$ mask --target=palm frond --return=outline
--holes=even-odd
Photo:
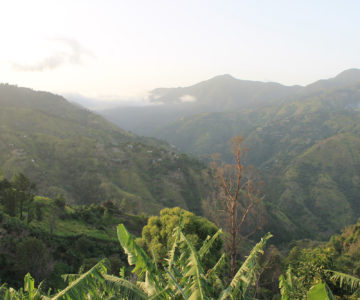
[[[54,300],[77,299],[86,299],[88,294],[93,295],[97,295],[98,287],[98,283],[105,281],[103,276],[107,270],[105,266],[105,260],[102,260],[92,268],[88,271],[80,276],[70,284],[70,285],[50,299]]]
[[[360,279],[354,276],[340,272],[335,271],[331,270],[325,270],[324,274],[329,275],[329,279],[334,283],[339,283],[340,287],[343,287],[344,284],[350,287],[351,290],[354,291],[360,288]]]
[[[183,289],[182,289],[180,285],[177,281],[173,274],[168,270],[165,270],[169,276],[171,280],[171,284],[172,282],[176,287],[177,289],[181,294],[183,296],[184,300],[188,300],[188,298],[185,293]]]
[[[249,287],[252,283],[256,276],[257,264],[257,259],[260,254],[263,254],[263,249],[268,239],[269,239],[273,236],[268,232],[261,240],[261,241],[254,246],[249,255],[245,261],[239,269],[232,280],[230,284],[221,294],[219,299],[227,299],[228,297],[240,299],[244,297]]]
[[[61,277],[65,282],[69,284],[77,279],[82,275],[80,274],[65,274],[61,275]]]
[[[279,280],[279,287],[281,296],[281,300],[290,300],[291,294],[291,287],[289,285],[287,281],[283,275],[280,275]]]
[[[139,275],[146,274],[146,280],[142,285],[146,291],[149,296],[162,290],[161,285],[163,281],[162,277],[160,273],[142,248],[137,245],[134,239],[126,229],[124,225],[122,224],[117,226],[117,231],[118,239],[120,243],[128,257],[128,261],[129,265],[135,265],[133,272],[137,272]]]
[[[112,294],[116,295],[117,299],[130,299],[137,300],[148,299],[148,296],[136,285],[125,279],[110,275],[106,274],[103,275],[104,279],[104,285],[105,283],[107,291],[112,291]]]
[[[225,260],[226,256],[226,255],[227,254],[223,253],[213,268],[209,269],[206,275],[207,279],[208,278],[212,275],[217,273],[219,269],[223,264]]]
[[[204,271],[198,254],[195,248],[192,244],[182,232],[180,232],[181,239],[185,244],[189,250],[190,254],[187,260],[187,269],[185,272],[184,276],[188,278],[192,278],[191,283],[188,289],[191,293],[188,299],[206,299],[205,293],[206,287],[206,282],[204,279]]]
[[[178,246],[178,243],[180,239],[180,235],[181,229],[179,225],[174,231],[174,234],[173,234],[175,238],[171,248],[169,252],[168,253],[168,260],[167,258],[168,264],[168,270],[170,271],[173,264],[176,258],[176,250]]]
[[[202,258],[208,253],[211,248],[213,244],[219,236],[223,233],[222,229],[219,229],[210,239],[209,235],[207,239],[206,239],[201,247],[198,252],[199,257]]]
[[[155,265],[153,264],[151,260],[143,249],[137,245],[134,239],[126,229],[124,225],[122,224],[117,226],[117,231],[118,239],[126,254],[127,254],[128,260],[129,265],[135,265],[133,272],[139,272],[139,274],[143,274],[147,271],[153,273],[153,274],[157,273]]]

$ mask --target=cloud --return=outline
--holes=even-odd
[[[187,94],[185,95],[184,95],[180,97],[179,98],[182,103],[194,102],[197,101],[197,98],[194,96]]]
[[[27,64],[13,63],[13,68],[17,71],[21,71],[40,72],[48,70],[53,70],[62,66],[62,65],[69,64],[77,65],[82,64],[85,57],[95,57],[90,51],[86,49],[77,41],[72,39],[64,38],[54,38],[52,39],[48,39],[52,42],[57,42],[59,47],[60,45],[65,49],[55,51],[54,53],[47,57],[33,64]]]

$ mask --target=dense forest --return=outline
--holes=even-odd
[[[360,150],[359,70],[348,70],[334,78],[304,87],[288,87],[273,83],[240,81],[230,76],[220,76],[187,88],[153,90],[151,102],[161,103],[144,108],[126,108],[117,116],[100,112],[111,120],[127,115],[125,128],[149,137],[144,137],[125,131],[98,114],[73,104],[60,96],[4,84],[0,89],[0,299],[311,299],[357,299],[360,295],[360,208],[359,204],[360,184]],[[137,127],[130,128],[134,120]]]

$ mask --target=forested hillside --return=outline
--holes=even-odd
[[[278,87],[274,90],[283,91],[279,94],[261,87],[276,87],[276,85],[239,81],[226,75],[188,88],[166,89],[155,90],[153,99],[167,104],[148,108],[159,112],[172,105],[180,107],[192,106],[202,108],[201,114],[194,110],[191,115],[179,109],[177,120],[158,127],[151,131],[152,135],[170,142],[183,151],[209,162],[213,153],[220,153],[225,161],[232,162],[229,144],[231,137],[241,135],[245,137],[245,144],[250,150],[247,157],[247,163],[252,164],[258,169],[265,182],[266,197],[264,201],[269,215],[269,230],[284,234],[281,238],[306,237],[326,238],[348,224],[355,222],[360,214],[359,202],[360,186],[359,182],[360,102],[360,70],[352,69],[343,72],[331,79],[318,81],[305,87]],[[196,95],[197,101],[189,103],[179,103],[180,94]],[[251,86],[256,86],[257,93],[246,94],[245,90],[251,90]],[[222,93],[218,93],[219,85],[223,88]],[[134,108],[133,113],[144,108]],[[234,86],[241,87],[235,93]],[[215,103],[225,103],[218,107]]]
[[[146,213],[154,213],[164,207],[177,205],[197,212],[201,212],[201,199],[205,198],[211,186],[208,174],[204,166],[195,160],[179,153],[167,144],[147,138],[140,138],[121,129],[95,114],[71,104],[61,97],[48,93],[7,85],[0,85],[0,168],[8,179],[16,173],[22,172],[37,184],[39,194],[54,197],[61,193],[69,203],[82,204],[100,203],[110,199],[130,212],[146,211]]]
[[[100,280],[125,280],[115,277],[122,266],[121,277],[130,272],[124,256],[116,240],[115,225],[123,223],[138,236],[147,219],[145,215],[135,216],[131,212],[152,214],[164,207],[181,206],[199,213],[204,213],[202,204],[211,210],[211,202],[203,202],[207,196],[217,197],[211,171],[198,161],[180,153],[172,146],[154,139],[139,137],[120,129],[96,114],[70,104],[63,97],[2,84],[0,120],[1,158],[0,232],[3,243],[0,249],[1,269],[0,278],[18,288],[22,278],[28,270],[38,280],[45,279],[45,287],[65,288],[62,293],[75,288],[71,282],[67,287],[60,277],[62,273],[82,273],[85,277],[102,269],[94,283],[96,293],[103,289]],[[159,130],[162,137],[209,162],[211,153],[220,152],[224,160],[232,163],[228,140],[235,135],[244,135],[244,143],[250,148],[245,164],[255,164],[265,182],[264,191],[266,195],[256,213],[266,218],[260,229],[254,237],[258,238],[269,230],[274,234],[272,241],[286,253],[289,247],[285,242],[301,238],[325,239],[347,225],[355,222],[360,213],[358,197],[360,190],[360,135],[359,86],[317,91],[310,95],[299,95],[294,99],[285,103],[273,103],[263,107],[249,107],[230,112],[210,112],[187,117]],[[346,296],[352,294],[355,287],[339,285],[330,272],[346,272],[350,276],[358,276],[358,265],[356,261],[358,224],[345,230],[342,236],[333,237],[327,245],[317,242],[299,242],[286,259],[273,244],[264,257],[256,263],[254,259],[262,253],[261,248],[270,235],[258,243],[250,254],[252,267],[249,279],[252,284],[243,285],[244,293],[257,295],[263,298],[279,296],[277,276],[285,274],[287,265],[292,266],[281,280],[281,293],[309,295],[322,286],[314,284],[320,280],[336,295]],[[212,240],[205,236],[216,233],[216,225],[185,211],[180,219],[180,209],[164,209],[159,217],[152,217],[143,229],[141,239],[136,240],[156,262],[157,257],[163,260],[176,243],[195,252],[190,256],[180,256],[176,263],[179,271],[201,253],[201,243],[214,243],[217,232]],[[212,263],[218,275],[229,267],[222,252],[223,241],[218,241],[210,256],[204,256],[197,266],[199,272]],[[212,289],[212,280],[221,280],[214,274],[193,291],[185,284],[183,293],[198,293],[200,287],[209,295],[218,295],[221,288]],[[118,227],[118,237],[125,251],[134,251],[133,257],[142,253],[133,242],[125,241],[130,238],[123,227]],[[190,240],[183,238],[174,242],[173,232],[181,221]],[[239,256],[244,257],[254,241],[244,239]],[[124,290],[111,284],[103,292],[115,294]],[[284,290],[284,284],[292,275],[295,280],[292,289]],[[82,287],[77,293],[88,293],[91,284]],[[222,292],[236,295],[237,291],[228,287]],[[159,283],[173,289],[172,280]],[[304,245],[321,245],[312,249],[302,249]],[[25,197],[22,187],[28,187],[29,198]],[[65,203],[82,204],[87,206],[70,206]],[[192,280],[187,273],[178,276]],[[107,262],[99,262],[102,257],[108,257]],[[51,197],[34,197],[35,193]],[[151,269],[155,276],[164,276]],[[18,172],[24,172],[30,179],[23,176]],[[261,274],[255,283],[256,274]]]
[[[272,223],[277,224],[284,222],[282,226],[303,236],[312,236],[316,231],[326,237],[352,222],[356,221],[360,213],[358,205],[359,199],[359,174],[360,109],[359,111],[360,95],[359,89],[356,85],[351,88],[337,90],[330,92],[319,92],[284,105],[275,105],[260,109],[250,109],[228,113],[211,113],[195,117],[188,117],[159,132],[163,137],[183,150],[208,160],[213,152],[220,152],[225,160],[230,160],[228,141],[233,135],[243,135],[249,150],[248,163],[253,164],[259,169],[266,183],[267,196],[265,201],[269,206],[269,211],[276,220]],[[286,217],[279,212],[285,213]]]

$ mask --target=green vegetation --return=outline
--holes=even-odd
[[[205,198],[208,190],[211,189],[211,182],[204,165],[189,157],[178,153],[170,145],[148,138],[141,138],[124,131],[97,115],[71,104],[61,97],[48,93],[6,85],[0,85],[0,168],[7,179],[18,173],[23,173],[37,184],[38,194],[54,198],[61,193],[70,204],[99,204],[105,201],[114,201],[128,212],[139,212],[156,213],[162,208],[169,206],[179,206],[201,214],[201,199]]]
[[[360,230],[360,220],[357,224],[349,226],[343,230],[342,234],[332,236],[329,242],[318,245],[313,245],[310,247],[302,247],[300,242],[293,248],[285,260],[285,265],[289,266],[286,275],[279,278],[282,285],[291,299],[304,297],[310,288],[320,282],[326,284],[327,288],[331,290],[334,295],[344,299],[357,299],[360,292],[360,264],[359,260],[360,246],[359,242]]]
[[[5,299],[81,299],[90,295],[94,299],[166,299],[254,299],[280,299],[279,291],[270,286],[272,278],[288,267],[286,275],[279,278],[281,299],[336,299],[355,299],[360,291],[359,239],[360,233],[360,222],[345,229],[341,235],[333,236],[328,243],[310,242],[298,242],[285,260],[272,245],[261,257],[268,235],[251,250],[234,277],[230,278],[230,263],[223,250],[222,231],[206,219],[179,208],[163,209],[158,217],[150,217],[146,226],[146,218],[124,214],[111,202],[96,205],[71,207],[67,205],[65,199],[60,196],[53,200],[45,197],[33,196],[33,200],[27,203],[21,220],[19,205],[15,210],[15,217],[0,211],[0,231],[1,235],[0,260],[1,265],[0,278],[4,283],[0,288],[0,295]],[[5,179],[1,181],[2,190],[13,189],[16,196],[21,186],[15,187],[19,178],[33,186],[25,176],[18,175],[10,182]],[[115,225],[124,221],[133,232],[140,236],[142,225],[142,238],[135,239],[122,225]],[[136,266],[131,275],[127,264]],[[30,220],[27,214],[31,211],[37,211]],[[1,193],[1,204],[4,200],[8,193]],[[18,282],[25,276],[23,289]],[[35,289],[34,280],[43,282]],[[7,286],[21,288],[16,291]],[[124,251],[119,248],[117,237]],[[128,257],[128,264],[125,260],[125,253]],[[62,279],[60,274],[68,273]]]
[[[224,254],[213,267],[206,272],[204,271],[203,260],[210,250],[216,238],[212,237],[207,238],[198,251],[182,231],[180,226],[173,230],[174,239],[168,257],[166,268],[162,270],[158,269],[156,264],[146,255],[145,251],[136,244],[134,239],[122,224],[117,227],[118,239],[128,257],[129,264],[135,266],[133,271],[137,275],[136,284],[121,277],[112,276],[107,274],[106,261],[101,261],[88,271],[78,275],[69,274],[64,277],[69,283],[67,287],[53,295],[48,294],[45,296],[41,286],[35,288],[34,281],[29,273],[25,276],[24,289],[16,290],[2,286],[0,290],[0,294],[6,299],[85,299],[89,297],[93,299],[217,299],[248,299],[249,295],[253,294],[252,286],[256,280],[257,257],[262,254],[266,242],[272,235],[266,235],[251,251],[249,255],[230,282],[226,285],[218,274],[218,270],[224,260]]]
[[[147,225],[143,227],[142,233],[142,237],[135,241],[144,248],[150,257],[154,257],[158,262],[158,264],[163,266],[165,263],[164,259],[166,255],[171,249],[174,243],[174,238],[173,234],[174,230],[178,225],[181,218],[182,226],[182,231],[187,238],[197,250],[199,249],[208,236],[213,236],[219,229],[212,223],[203,217],[197,216],[192,213],[176,207],[171,209],[167,208],[160,211],[160,216],[153,216],[148,219]],[[204,267],[212,266],[221,257],[223,243],[221,239],[217,239],[212,246],[212,250],[204,260]]]
[[[0,299],[172,299],[341,299],[352,300],[360,297],[360,222],[345,228],[340,235],[334,235],[347,225],[355,222],[360,214],[359,196],[360,192],[360,88],[357,71],[352,72],[348,83],[349,71],[329,81],[322,81],[304,88],[238,81],[228,76],[222,76],[186,89],[157,90],[152,93],[157,100],[166,103],[163,113],[170,107],[174,110],[165,123],[161,120],[148,130],[208,162],[212,152],[220,152],[227,162],[231,162],[228,141],[235,135],[243,134],[245,146],[251,148],[244,163],[255,165],[260,171],[259,182],[264,181],[265,199],[255,185],[255,179],[246,173],[238,173],[239,180],[222,181],[223,190],[213,184],[214,172],[196,160],[180,153],[171,145],[149,138],[139,137],[118,128],[101,117],[71,104],[60,96],[0,84],[0,234]],[[225,194],[232,199],[237,199],[231,191],[240,196],[239,212],[234,205],[228,217],[234,225],[222,239],[222,231],[203,215],[220,222],[224,217],[215,205]],[[249,237],[259,240],[267,231],[274,232],[273,244],[265,251],[264,247],[269,233],[256,245]],[[228,234],[240,235],[241,243],[232,243],[234,250],[229,252]],[[231,209],[231,201],[225,201],[222,210]],[[248,100],[238,104],[236,95],[241,95]],[[182,104],[184,92],[187,98],[195,101]],[[144,213],[155,214],[161,215],[148,218]],[[249,222],[241,228],[247,214]],[[243,165],[238,162],[237,168],[242,171]],[[225,97],[224,103],[218,101],[221,96]],[[224,253],[234,253],[229,259]],[[224,172],[234,169],[218,168]],[[248,103],[267,105],[259,107]]]
[[[215,81],[213,85],[200,84],[193,88],[163,90],[157,92],[167,104],[176,100],[182,92],[200,97],[197,105],[201,107],[202,111],[193,110],[193,114],[185,113],[169,122],[147,133],[172,143],[182,151],[192,154],[209,163],[212,153],[219,153],[226,162],[234,162],[228,145],[232,137],[242,135],[245,139],[244,143],[250,150],[247,157],[247,164],[252,164],[258,169],[265,184],[264,188],[266,195],[264,202],[267,214],[267,225],[264,231],[273,232],[277,241],[282,242],[302,238],[326,239],[346,226],[357,221],[360,211],[358,196],[360,192],[360,152],[360,113],[359,70],[349,70],[328,81],[323,81],[301,88],[286,91],[286,97],[279,97],[268,102],[266,106],[249,104],[242,106],[241,97],[229,96],[232,90],[218,94],[217,90],[220,82]],[[208,107],[216,102],[221,103],[225,102],[230,105],[216,111]],[[244,101],[257,96],[244,97]],[[259,97],[265,101],[260,90]]]
[[[30,194],[29,200],[23,202],[23,212],[22,216],[19,197],[24,195],[22,188],[27,186],[18,186],[19,178],[30,186],[34,185],[24,176],[18,173],[11,182],[4,179],[0,182],[0,276],[0,281],[8,283],[15,287],[19,287],[19,283],[26,273],[30,272],[38,282],[44,280],[44,287],[60,288],[65,285],[60,276],[63,272],[76,273],[81,269],[87,270],[94,263],[107,256],[110,263],[109,273],[118,274],[121,265],[126,265],[123,254],[120,250],[116,237],[116,224],[125,223],[132,232],[139,234],[146,221],[146,216],[135,216],[123,212],[111,202],[105,202],[101,205],[95,204],[88,206],[70,206],[65,203],[65,199],[60,196],[54,199],[37,196]],[[9,202],[12,209],[8,211]]]

